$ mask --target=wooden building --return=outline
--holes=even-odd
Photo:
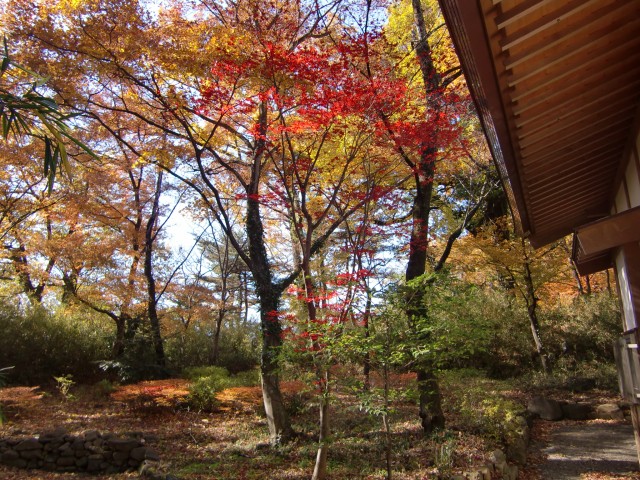
[[[570,233],[574,234],[573,258],[581,275],[612,267],[616,270],[624,319],[618,349],[618,363],[624,397],[631,401],[637,444],[639,439],[640,385],[638,355],[640,306],[640,0],[439,0],[441,4],[496,163],[500,171],[519,233],[529,238],[536,248]]]

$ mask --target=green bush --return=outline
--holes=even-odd
[[[13,383],[22,383],[29,384],[51,382],[53,376],[71,375],[79,381],[91,380],[99,376],[98,361],[109,357],[114,331],[112,322],[101,315],[82,309],[51,313],[42,308],[19,309],[10,305],[2,304],[0,310],[0,365],[11,365],[16,366],[7,380]]]
[[[513,296],[502,290],[489,290],[462,281],[446,273],[427,276],[391,295],[390,302],[394,304],[393,316],[404,317],[404,303],[407,295],[421,295],[422,316],[413,320],[414,328],[393,326],[394,330],[408,332],[399,350],[411,353],[412,358],[406,359],[398,363],[424,359],[441,369],[458,369],[472,365],[476,368],[485,370],[494,376],[504,378],[519,374],[533,365],[532,356],[534,350],[525,310],[520,308],[514,300]]]
[[[199,366],[193,367],[186,368],[183,372],[183,376],[192,382],[202,378],[209,378],[215,381],[228,381],[230,376],[229,372],[226,368],[217,366]]]
[[[227,369],[223,367],[211,366],[204,366],[200,367],[191,367],[184,370],[183,376],[191,381],[187,402],[190,408],[200,411],[214,411],[218,404],[216,394],[227,388],[242,386],[252,386],[257,384],[259,380],[257,370],[242,372],[237,375],[230,375]]]
[[[222,329],[219,347],[217,365],[227,368],[230,372],[235,373],[255,368],[259,363],[259,328],[257,324],[240,324],[236,325],[228,325]],[[213,331],[207,327],[181,329],[165,338],[165,353],[169,364],[174,370],[181,371],[186,368],[213,363]]]
[[[506,397],[503,392],[512,388],[511,382],[488,378],[484,372],[471,369],[462,369],[443,372],[442,379],[443,389],[447,398],[446,407],[459,423],[458,428],[477,433],[496,442],[504,444],[522,425],[516,420],[519,415],[523,415],[525,411],[524,406]]]
[[[209,377],[201,377],[189,385],[189,393],[187,397],[187,403],[191,409],[199,411],[213,411],[218,406],[218,402],[216,398],[216,394],[224,389],[223,385]]]

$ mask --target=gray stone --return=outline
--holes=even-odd
[[[494,471],[493,464],[489,464],[480,468],[479,471],[482,475],[482,479],[485,480],[492,480],[492,476]]]
[[[20,452],[20,457],[25,459],[28,460],[37,459],[41,459],[43,458],[43,454],[42,450],[24,450]]]
[[[497,449],[490,454],[490,461],[495,464],[502,463],[506,462],[506,456],[504,452],[498,449]]]
[[[155,461],[159,461],[160,459],[159,455],[155,450],[148,448],[147,448],[145,452],[145,459],[148,460]]]
[[[95,440],[100,436],[99,432],[94,430],[89,430],[91,431],[86,431],[84,434],[84,440],[88,442]]]
[[[129,453],[127,452],[114,452],[113,456],[113,460],[115,464],[119,466],[123,465],[128,461],[129,457]]]
[[[86,456],[82,456],[84,457],[77,458],[75,462],[76,466],[82,469],[87,466],[88,462],[88,460]]]
[[[20,458],[20,454],[17,452],[13,450],[6,450],[0,457],[0,461],[2,461],[2,463],[6,463],[17,460]]]
[[[563,413],[559,402],[542,397],[533,397],[530,401],[527,407],[528,411],[539,416],[541,419],[553,421],[562,419]]]
[[[103,456],[98,454],[94,454],[87,457],[87,463],[86,470],[89,472],[96,472],[102,470]]]
[[[130,453],[131,458],[138,461],[141,461],[145,459],[145,457],[147,449],[146,447],[139,447],[132,449]]]
[[[90,452],[87,450],[83,448],[81,449],[75,450],[74,453],[76,458],[86,457]]]
[[[66,467],[75,466],[75,458],[73,457],[60,457],[56,462],[57,465],[62,467]]]
[[[595,413],[596,418],[601,419],[624,420],[624,413],[617,404],[604,404],[596,406]]]
[[[564,418],[572,420],[586,420],[589,416],[592,409],[590,405],[586,403],[569,403],[565,404],[562,404],[561,407]]]
[[[140,446],[140,442],[138,440],[129,438],[130,439],[111,439],[107,441],[107,445],[116,451],[123,452],[128,452],[137,447]]]
[[[62,446],[60,450],[59,448],[59,455],[62,457],[74,457],[75,455],[75,453],[70,447],[62,448]]]
[[[524,438],[521,436],[511,440],[507,446],[507,455],[510,460],[520,465],[526,464],[527,454],[527,443]]]
[[[19,459],[11,461],[5,462],[4,463],[9,466],[19,468],[26,468],[28,464],[29,463],[25,460],[20,458]]]
[[[84,449],[84,441],[82,438],[78,437],[71,442],[71,448],[75,450],[79,450]]]
[[[40,450],[44,447],[38,440],[33,438],[29,438],[21,441],[13,448],[17,451],[36,450]]]
[[[503,479],[506,480],[517,480],[518,476],[518,472],[519,470],[517,466],[508,464],[503,472]]]
[[[52,431],[47,431],[40,434],[39,439],[42,442],[49,442],[55,440],[63,440],[64,436],[69,433],[62,427],[58,427]]]

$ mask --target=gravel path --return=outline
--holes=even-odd
[[[581,422],[563,425],[553,432],[548,446],[542,449],[542,453],[547,454],[547,459],[540,467],[542,478],[550,480],[579,480],[582,473],[595,472],[617,474],[625,474],[625,478],[640,478],[640,475],[632,426],[624,423],[609,423]]]

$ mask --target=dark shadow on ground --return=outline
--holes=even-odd
[[[540,467],[543,479],[556,480],[568,480],[579,479],[581,474],[589,472],[599,472],[617,474],[638,472],[638,462],[632,425],[622,423],[609,423],[581,422],[561,426],[553,433],[548,446],[541,451],[547,455],[547,459]]]

